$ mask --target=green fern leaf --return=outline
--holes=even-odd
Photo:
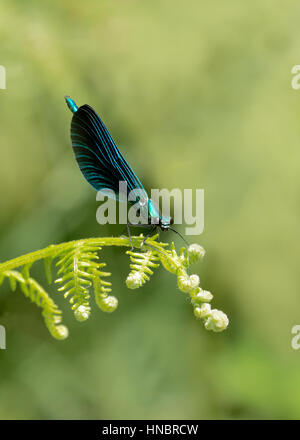
[[[153,268],[158,268],[159,264],[155,262],[159,260],[159,258],[156,251],[151,249],[145,252],[140,253],[140,252],[127,251],[126,254],[130,255],[130,259],[132,264],[130,264],[131,271],[126,279],[126,283],[127,287],[131,289],[135,289],[141,287],[145,282],[149,280],[151,275],[153,275]]]
[[[98,246],[87,245],[85,242],[80,241],[65,253],[61,255],[57,263],[59,269],[57,274],[62,276],[55,281],[61,285],[57,290],[64,293],[64,297],[68,298],[77,320],[82,321],[88,319],[91,310],[89,302],[90,297],[89,290],[93,282],[93,270],[99,269],[99,263],[95,260],[99,259],[97,252],[102,249]]]

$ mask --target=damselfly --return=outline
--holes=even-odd
[[[82,173],[90,185],[98,191],[112,190],[117,200],[120,200],[119,187],[119,182],[126,181],[128,194],[132,191],[136,192],[137,201],[134,202],[141,211],[147,206],[147,218],[145,224],[137,224],[127,223],[127,228],[130,241],[132,246],[130,230],[129,226],[134,226],[151,227],[150,233],[146,237],[144,241],[159,227],[163,231],[171,230],[180,235],[179,232],[172,228],[173,220],[171,216],[162,216],[158,208],[148,196],[141,182],[121,153],[106,127],[93,108],[88,105],[84,105],[78,108],[74,100],[67,96],[65,98],[67,104],[73,115],[71,126],[71,137],[72,145],[78,165]]]

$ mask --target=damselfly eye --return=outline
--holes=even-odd
[[[165,216],[160,219],[160,224],[161,228],[168,229],[168,228],[172,223],[172,218],[168,216]]]

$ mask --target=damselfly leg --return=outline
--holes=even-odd
[[[144,244],[146,239],[150,236],[154,229],[154,228],[158,227],[156,225],[148,224],[137,224],[127,223],[126,228],[125,228],[123,230],[121,236],[127,227],[127,231],[131,246],[131,252],[134,249],[131,237],[130,226],[135,227],[151,228],[151,229],[150,233],[146,236],[142,243],[142,247]]]

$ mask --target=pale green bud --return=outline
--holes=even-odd
[[[130,272],[126,280],[126,284],[129,289],[136,289],[142,286],[143,282],[143,277],[141,273],[139,272]]]
[[[62,325],[57,325],[59,326],[55,326],[50,329],[49,329],[53,337],[59,340],[63,340],[67,338],[69,334],[68,328],[66,326]]]
[[[193,290],[198,287],[200,283],[200,279],[198,275],[196,274],[192,274],[194,275],[191,275],[189,279],[190,285]]]
[[[89,306],[81,305],[79,307],[78,306],[74,312],[74,314],[76,319],[81,322],[85,321],[89,318],[90,314],[90,308]]]
[[[229,320],[226,314],[216,309],[212,309],[211,312],[204,325],[207,330],[211,330],[215,332],[219,332],[225,330],[229,324]]]
[[[99,301],[99,306],[103,312],[111,313],[115,311],[117,309],[118,305],[118,301],[116,297],[112,296],[107,296],[107,297],[102,299],[100,303]]]
[[[203,247],[196,243],[192,244],[188,247],[188,254],[190,263],[193,263],[201,259],[205,256],[205,250]]]
[[[179,289],[184,292],[188,293],[194,290],[199,286],[200,280],[199,276],[195,274],[188,276],[186,272],[182,269],[178,275],[177,281]]]
[[[194,313],[197,318],[205,318],[210,315],[211,311],[211,307],[210,304],[206,303],[204,303],[200,306],[202,307],[196,306],[194,309]]]
[[[191,296],[193,303],[210,302],[213,298],[213,294],[212,296],[211,292],[204,290],[199,287],[198,287],[195,291],[191,293]]]

